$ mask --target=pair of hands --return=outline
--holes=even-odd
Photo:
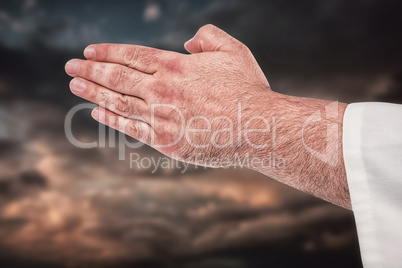
[[[185,49],[192,54],[185,54],[134,45],[108,44],[89,45],[83,53],[87,60],[72,59],[65,65],[66,73],[75,78],[69,83],[73,94],[100,105],[91,112],[94,119],[152,146],[170,157],[190,162],[198,153],[208,157],[225,158],[232,162],[235,153],[246,154],[244,148],[254,144],[259,145],[265,142],[251,131],[247,134],[248,144],[239,139],[244,139],[239,127],[238,110],[240,105],[249,109],[257,102],[270,99],[270,94],[274,94],[269,88],[269,84],[253,56],[246,46],[213,25],[206,25],[200,29],[192,39],[185,43]],[[261,125],[261,108],[254,107],[255,110],[241,115],[243,123],[249,121],[249,126]]]
[[[206,166],[229,166],[235,164],[237,156],[242,160],[258,160],[249,167],[289,185],[346,208],[351,208],[342,151],[342,124],[346,104],[310,99],[287,96],[271,91],[268,82],[253,56],[246,46],[215,26],[207,25],[200,29],[192,39],[184,44],[190,55],[133,45],[107,44],[89,45],[83,53],[87,60],[72,59],[65,65],[66,73],[75,78],[69,83],[73,94],[100,105],[91,112],[94,119],[120,131],[155,148],[166,155],[179,160]],[[284,167],[266,166],[259,160],[275,158],[278,154],[284,161]],[[329,153],[329,160],[337,165],[331,165],[311,154],[311,147]],[[327,114],[320,125],[322,110]]]

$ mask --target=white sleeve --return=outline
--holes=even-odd
[[[383,103],[355,103],[349,105],[346,110],[343,123],[343,144],[344,158],[350,194],[357,228],[362,259],[364,267],[401,267],[402,261],[402,127],[402,105]]]

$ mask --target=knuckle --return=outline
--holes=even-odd
[[[243,43],[239,41],[234,39],[236,46],[237,44],[238,49],[244,52],[249,52],[249,50],[247,46]]]
[[[213,31],[216,27],[214,25],[210,24],[207,24],[205,25],[200,28],[200,32],[202,33],[205,32],[209,32]]]
[[[203,39],[207,38],[216,33],[218,28],[211,24],[207,24],[207,25],[202,26],[199,30],[196,35],[200,38]]]
[[[130,105],[128,97],[124,95],[120,96],[119,96],[116,101],[116,109],[121,112],[125,114],[129,112],[130,108]]]
[[[130,77],[129,78],[131,86],[132,87],[136,87],[138,83],[142,82],[142,81],[144,78],[145,77],[137,73],[131,73]]]
[[[106,90],[100,90],[98,94],[98,97],[99,105],[103,107],[107,107],[105,106],[110,103],[110,93]]]
[[[116,108],[119,112],[121,114],[127,117],[132,117],[139,118],[141,117],[143,113],[139,105],[136,101],[131,100],[130,97],[126,96],[127,95],[122,95],[121,97],[120,95],[116,101]]]
[[[138,50],[128,48],[130,49],[126,49],[123,53],[123,60],[127,65],[132,66],[134,63],[138,58]]]
[[[105,71],[105,66],[102,64],[97,64],[89,63],[87,68],[88,76],[91,77],[95,78],[96,80],[100,80],[104,77]]]
[[[132,122],[128,127],[128,134],[133,137],[142,137],[142,136],[144,132],[142,128],[140,123],[138,122]]]
[[[208,39],[213,38],[216,34],[220,33],[219,32],[218,28],[211,24],[207,24],[207,25],[202,26],[198,31],[195,37],[196,38],[198,38],[202,40],[204,39]]]
[[[182,75],[184,70],[183,65],[184,65],[183,58],[179,55],[173,54],[173,55],[165,59],[163,63],[163,69],[167,71],[172,72],[177,74]]]
[[[109,81],[111,85],[115,87],[122,84],[123,80],[124,80],[125,72],[123,68],[119,66],[117,66],[113,68],[109,76]]]

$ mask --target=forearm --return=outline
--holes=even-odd
[[[286,184],[348,209],[352,209],[351,206],[342,151],[342,127],[343,117],[347,104],[314,99],[294,97],[278,94],[266,101],[271,105],[264,113],[264,117],[269,118],[272,123],[270,135],[265,135],[269,147],[262,149],[249,148],[251,156],[263,158],[270,155],[272,165],[253,166],[252,168],[262,173]],[[264,98],[258,100],[261,106]]]

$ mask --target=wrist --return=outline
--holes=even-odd
[[[261,172],[261,169],[271,169],[282,168],[283,164],[276,161],[281,156],[277,154],[277,145],[278,139],[282,139],[282,132],[281,128],[285,121],[289,119],[284,104],[287,100],[289,96],[274,92],[265,88],[252,97],[249,101],[242,101],[240,106],[239,121],[240,126],[238,135],[241,137],[240,145],[236,151],[238,158],[240,155],[241,161],[249,168]],[[240,163],[234,161],[235,166]]]
[[[260,159],[248,167],[293,187],[321,198],[328,201],[346,208],[350,208],[350,201],[343,158],[342,143],[343,117],[347,104],[338,102],[289,96],[276,93],[262,96],[258,100],[260,108],[256,111],[271,123],[269,132],[264,135],[264,143],[268,145],[264,148],[245,147],[246,153],[252,158]],[[323,186],[328,190],[323,192]],[[260,102],[265,102],[265,105]]]
[[[343,103],[323,100],[291,96],[273,92],[263,92],[255,101],[254,105],[258,107],[248,118],[255,116],[264,117],[267,124],[263,124],[262,120],[256,121],[254,127],[259,128],[266,128],[266,133],[255,133],[254,139],[249,139],[265,146],[256,146],[247,142],[245,133],[246,146],[242,146],[242,153],[261,160],[255,162],[248,167],[284,182],[291,177],[298,177],[308,165],[338,167],[343,164],[342,147],[342,129],[343,115],[347,105]],[[317,172],[310,168],[313,172]]]

